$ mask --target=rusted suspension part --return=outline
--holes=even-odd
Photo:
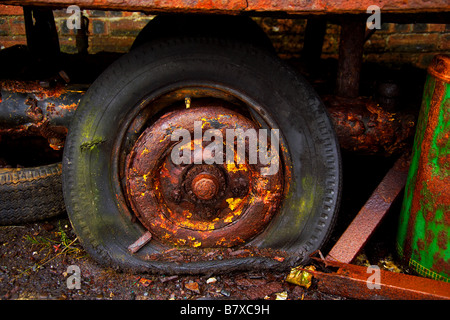
[[[365,19],[358,17],[354,17],[350,18],[344,19],[341,25],[341,29],[339,47],[339,54],[338,69],[336,87],[336,93],[338,96],[350,98],[355,98],[359,96],[360,75],[363,58],[363,49],[365,33]]]
[[[62,148],[69,124],[81,98],[85,92],[83,88],[67,87],[59,85],[49,88],[43,88],[38,81],[27,82],[11,81],[1,81],[1,87],[2,99],[0,111],[0,134],[25,135],[38,135],[46,137],[54,148]],[[390,155],[401,152],[410,148],[410,141],[414,133],[416,116],[406,112],[390,111],[381,107],[373,100],[361,97],[353,99],[334,96],[323,96],[322,98],[327,107],[337,133],[341,148],[348,151],[372,155]]]
[[[225,159],[226,129],[258,129],[257,124],[240,114],[227,108],[224,102],[206,103],[202,105],[193,102],[189,109],[181,109],[166,114],[145,130],[139,138],[127,158],[126,171],[126,190],[128,201],[139,220],[157,240],[172,245],[198,247],[228,247],[244,243],[261,232],[271,219],[281,202],[284,187],[283,170],[281,166],[276,174],[263,176],[260,169],[264,167],[259,161],[254,164],[248,162],[248,142],[246,143],[247,157],[243,163],[238,163],[237,148],[233,149],[233,162],[222,161],[210,162],[206,151],[211,142],[198,139],[195,135],[194,128],[196,120],[200,122],[202,133],[211,128],[223,136],[223,157],[214,159]],[[184,141],[171,141],[172,133],[178,129],[186,129],[194,139],[185,145],[187,153],[193,161],[200,149],[203,155],[201,162],[174,164],[171,151]]]
[[[61,84],[57,84],[53,87],[45,88],[40,85],[39,81],[0,81],[1,96],[0,105],[0,135],[4,134],[17,136],[34,135],[42,136],[48,140],[51,147],[57,150],[63,147],[66,134],[74,113],[85,91],[85,88],[67,87]]]
[[[396,112],[388,111],[382,108],[374,101],[369,98],[345,98],[331,95],[322,97],[334,125],[339,141],[341,148],[348,151],[371,155],[375,154],[388,156],[394,154],[400,154],[405,151],[410,149],[415,128],[416,117],[414,114],[406,112]]]

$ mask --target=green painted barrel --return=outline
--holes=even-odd
[[[419,274],[438,280],[450,282],[450,119],[450,56],[438,55],[433,60],[429,67],[413,146],[411,162],[399,222],[399,227],[397,237],[397,250],[403,261]]]

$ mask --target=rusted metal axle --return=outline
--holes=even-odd
[[[58,83],[52,87],[46,89],[37,81],[26,82],[22,81],[0,81],[2,99],[0,103],[0,134],[23,135],[38,135],[47,138],[53,148],[58,149],[63,147],[66,133],[75,111],[87,87],[67,86]],[[407,112],[391,112],[382,108],[369,98],[345,98],[334,96],[324,96],[323,98],[335,127],[342,150],[366,154],[391,155],[410,148],[409,139],[414,135],[415,117]]]
[[[50,88],[43,88],[49,83],[41,84],[37,81],[26,82],[12,81],[0,81],[1,92],[0,109],[0,135],[5,134],[9,135],[22,136],[29,135],[42,136],[48,140],[51,147],[57,150],[63,147],[66,134],[73,115],[81,99],[85,92],[85,88],[67,87],[61,84],[57,84]]]

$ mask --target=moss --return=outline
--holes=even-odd
[[[102,138],[95,138],[91,141],[82,143],[80,146],[81,151],[89,151],[93,149],[100,144],[104,143],[106,140]]]

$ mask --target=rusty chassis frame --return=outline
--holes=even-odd
[[[358,13],[366,13],[367,8],[372,5],[377,5],[385,13],[411,13],[438,12],[449,11],[449,7],[445,0],[431,0],[427,1],[417,0],[362,0],[358,1],[354,0],[349,1],[343,0],[315,0],[309,1],[287,0],[227,0],[223,1],[205,0],[200,1],[188,0],[81,0],[74,1],[72,0],[5,0],[4,4],[27,6],[42,6],[65,7],[75,4],[85,9],[136,11],[142,11],[151,13],[172,12],[191,12],[237,14],[245,12],[254,12],[294,14],[315,14],[320,15],[334,13],[340,14],[347,13],[355,14]]]
[[[342,20],[336,92],[339,99],[328,98],[334,109],[331,115],[337,119],[355,104],[371,105],[359,99],[359,77],[362,59],[362,46],[369,35],[365,28],[365,19],[361,19],[370,5],[377,5],[383,13],[396,15],[421,14],[443,14],[448,17],[450,6],[446,0],[363,0],[359,1],[325,0],[300,1],[294,0],[229,0],[221,1],[205,0],[201,1],[185,0],[80,0],[76,1],[70,0],[6,0],[1,4],[31,7],[64,8],[75,3],[83,9],[134,11],[141,11],[147,13],[207,13],[269,15],[289,17],[302,16],[347,15],[351,18]],[[368,289],[367,284],[367,268],[350,264],[367,241],[381,221],[395,199],[401,192],[405,184],[408,167],[408,160],[402,156],[389,172],[333,248],[325,258],[311,257],[318,263],[323,264],[327,268],[338,268],[338,270],[329,272],[309,271],[317,278],[319,290],[350,297],[364,299],[450,299],[450,283],[381,270],[381,289]],[[28,130],[37,131],[53,141],[56,149],[62,147],[62,136],[65,130],[48,134],[46,128],[53,122],[63,127],[68,123],[57,119],[69,118],[80,98],[81,91],[75,92],[65,89],[58,91],[39,88],[25,89],[10,83],[2,82],[3,107],[6,102],[23,105],[20,111],[21,115],[15,124],[20,129],[2,128],[0,133],[17,130],[24,132]],[[312,19],[308,26],[305,47],[305,56],[316,59],[322,45],[314,35],[324,36],[324,21]],[[136,250],[149,239],[145,236],[129,250]],[[70,93],[74,94],[66,100],[51,100],[66,96]],[[9,95],[10,92],[18,92],[18,96]],[[25,93],[34,95],[31,99]],[[341,129],[345,131],[345,124]]]

